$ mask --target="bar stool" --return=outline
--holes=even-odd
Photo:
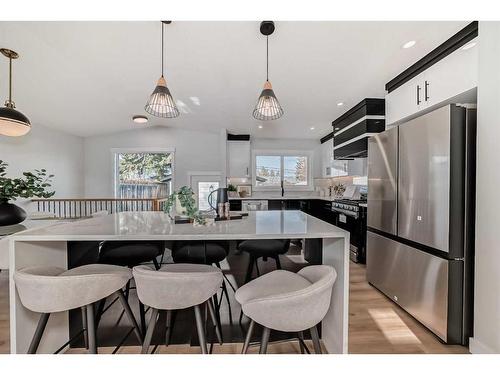
[[[104,241],[100,246],[98,263],[129,267],[130,269],[143,263],[153,263],[156,269],[160,268],[157,258],[165,252],[165,245],[164,241]],[[144,332],[146,324],[145,319],[145,310],[143,305],[139,304],[140,321],[142,333]],[[109,309],[113,302],[104,309],[105,300],[102,300],[98,306],[97,319],[97,325],[101,317],[105,310]],[[126,284],[125,293],[125,297],[128,301],[131,280]],[[115,324],[119,323],[124,313],[123,311]]]
[[[302,352],[303,348],[302,332],[306,330],[310,330],[315,352],[320,355],[321,349],[317,326],[324,318],[330,306],[332,290],[337,274],[333,267],[325,265],[315,265],[303,268],[297,273],[281,270],[271,272],[249,282],[238,289],[235,296],[237,301],[241,304],[243,313],[251,319],[242,351],[242,355],[247,353],[255,323],[261,324],[264,328],[262,335],[259,353],[265,355],[271,330],[298,333]]]
[[[37,350],[44,331],[51,313],[67,311],[77,308],[82,308],[83,324],[83,332],[88,342],[89,352],[97,355],[97,348],[94,315],[94,303],[111,295],[115,294],[120,301],[132,325],[138,339],[142,344],[142,337],[139,327],[123,294],[122,289],[132,276],[131,271],[124,267],[100,264],[90,264],[68,270],[56,267],[45,266],[41,267],[29,267],[15,271],[14,276],[15,284],[22,304],[28,309],[42,314],[27,353],[34,354]]]
[[[174,241],[172,248],[172,258],[175,263],[188,263],[214,265],[221,269],[220,263],[225,259],[229,253],[229,245],[227,241]],[[225,297],[228,308],[230,325],[232,322],[232,313],[230,301],[226,283],[230,286],[234,293],[236,289],[223,272],[222,292],[220,301],[217,301],[217,294],[214,295],[215,306],[219,316],[220,305],[222,304],[222,298]]]
[[[139,300],[145,305],[150,307],[152,312],[148,325],[142,349],[143,355],[148,352],[160,309],[169,312],[176,310],[194,307],[197,331],[202,354],[207,354],[207,350],[204,326],[200,306],[206,303],[219,340],[221,340],[220,331],[218,330],[215,312],[211,299],[221,286],[223,277],[220,269],[208,265],[186,264],[168,264],[157,271],[145,266],[138,266],[133,268],[133,274],[136,284]]]
[[[245,283],[249,282],[252,276],[254,263],[256,267],[259,275],[257,260],[262,257],[265,262],[268,258],[272,258],[275,260],[277,269],[281,269],[281,264],[279,259],[279,255],[284,254],[288,251],[290,244],[290,240],[272,239],[267,239],[265,240],[247,240],[243,241],[238,244],[238,249],[242,251],[246,252],[250,255],[250,259],[247,270],[245,279]]]

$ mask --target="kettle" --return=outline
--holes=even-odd
[[[217,208],[219,203],[227,203],[228,201],[228,189],[224,187],[225,188],[219,188],[214,190],[209,194],[208,198],[208,202],[211,208],[215,210],[217,213]],[[217,193],[215,202],[213,202],[213,197],[214,193]]]

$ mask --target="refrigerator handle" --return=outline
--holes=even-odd
[[[428,101],[429,100],[428,91],[429,84],[427,80],[425,82],[424,91],[425,101]]]
[[[417,85],[416,94],[416,102],[418,106],[421,102],[420,97],[420,91],[421,89],[419,85]]]

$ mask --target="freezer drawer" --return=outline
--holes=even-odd
[[[444,341],[448,341],[448,281],[449,265],[448,261],[413,248],[372,232],[367,233],[367,280],[422,323]]]
[[[398,128],[396,127],[370,137],[368,144],[368,207],[367,218],[368,226],[392,234],[396,235],[397,205],[397,169],[398,147]]]

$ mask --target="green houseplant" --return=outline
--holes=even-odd
[[[25,220],[26,216],[26,211],[14,204],[8,202],[14,201],[18,198],[33,198],[31,197],[48,198],[52,196],[56,193],[47,190],[51,187],[51,178],[55,175],[48,175],[46,169],[35,169],[34,172],[23,172],[23,177],[17,178],[12,178],[6,177],[6,171],[8,164],[0,159],[0,226],[17,224]]]
[[[187,216],[194,221],[199,224],[204,224],[205,220],[200,214],[197,208],[193,190],[186,186],[182,186],[178,191],[174,191],[167,199],[164,204],[164,212],[168,214],[171,219],[173,219],[171,212],[172,208],[176,205],[176,213],[180,215]]]

